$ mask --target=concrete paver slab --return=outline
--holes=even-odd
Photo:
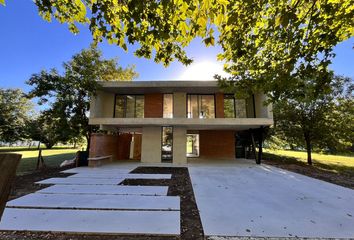
[[[168,186],[131,186],[115,185],[117,186],[111,185],[54,185],[37,191],[38,193],[57,194],[62,194],[60,193],[69,194],[87,194],[110,195],[155,195],[166,196],[168,191]]]
[[[134,168],[113,169],[107,169],[95,168],[83,167],[79,167],[77,168],[73,168],[62,171],[62,173],[84,173],[101,174],[107,174],[124,173],[128,173],[134,169]]]
[[[180,215],[179,211],[118,211],[96,210],[63,210],[41,209],[26,209],[6,208],[0,224],[0,230],[33,231],[73,232],[78,233],[107,233],[138,234],[180,235]]]
[[[116,173],[104,173],[99,174],[91,173],[78,173],[68,177],[69,178],[116,178],[135,179],[171,179],[171,174],[136,174]]]
[[[38,184],[56,184],[73,185],[71,184],[78,185],[117,185],[125,179],[121,178],[102,179],[96,178],[71,178],[68,177],[64,178],[49,178],[35,183]]]
[[[65,208],[98,209],[143,210],[180,210],[180,199],[176,196],[150,196],[128,195],[86,195],[84,198],[82,195],[62,194],[47,194],[33,193],[8,202],[6,207],[20,207],[24,208],[28,207],[33,208]]]
[[[234,163],[225,165],[218,163],[194,166],[189,167],[190,174],[198,207],[205,234],[209,235],[230,236],[288,237],[315,237],[338,238],[352,238],[354,234],[354,191],[346,188],[287,171],[265,165],[258,166],[252,163],[246,164],[238,164],[235,160]]]

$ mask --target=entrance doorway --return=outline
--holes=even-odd
[[[161,161],[164,162],[172,162],[173,158],[173,127],[162,127],[162,131],[161,146],[162,146],[161,151]]]
[[[187,153],[187,157],[199,157],[199,134],[187,134]]]

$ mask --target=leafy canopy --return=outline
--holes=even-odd
[[[60,132],[64,132],[64,135],[69,137],[66,140],[83,137],[89,138],[90,129],[88,123],[88,117],[90,97],[95,94],[98,86],[97,80],[108,80],[106,81],[118,80],[129,81],[138,76],[133,67],[123,68],[117,65],[117,59],[103,59],[101,51],[91,45],[91,48],[82,50],[81,52],[73,56],[71,60],[63,64],[64,68],[64,74],[59,74],[57,70],[53,69],[49,71],[42,71],[38,74],[33,74],[26,83],[34,87],[27,95],[31,98],[38,97],[38,104],[49,104],[49,109],[42,113],[43,117],[39,122],[48,127],[48,134],[52,127],[52,139],[57,139],[61,141],[65,141]],[[51,117],[55,123],[53,127],[48,121]]]
[[[301,79],[310,79],[315,73],[316,77],[315,87],[321,88],[331,75],[328,67],[334,56],[333,47],[354,35],[354,0],[315,0],[311,1],[289,0],[269,0],[267,1],[237,1],[228,7],[227,20],[222,23],[219,28],[220,35],[219,42],[224,50],[218,57],[226,62],[226,69],[234,76],[227,82],[222,82],[227,86],[242,89],[246,88],[255,91],[260,89],[268,93],[275,100],[296,89],[297,81]]]
[[[79,24],[88,25],[96,43],[105,39],[110,43],[117,45],[126,50],[129,44],[136,44],[139,48],[134,52],[138,57],[153,58],[157,62],[167,65],[175,59],[185,64],[190,64],[192,60],[183,49],[195,38],[202,38],[206,46],[218,44],[222,47],[222,51],[217,58],[225,62],[225,68],[233,77],[229,79],[219,78],[221,86],[236,91],[240,89],[247,89],[251,92],[255,92],[260,89],[268,93],[271,99],[279,99],[281,95],[293,90],[298,79],[309,78],[314,71],[320,76],[317,84],[320,88],[322,84],[321,79],[331,78],[328,67],[334,57],[333,48],[339,43],[354,36],[354,0],[313,0],[309,1],[295,0],[145,0],[138,1],[132,0],[119,1],[115,0],[98,1],[94,0],[59,0],[55,1],[47,0],[35,0],[39,13],[45,20],[50,21],[54,18],[63,23],[67,23],[72,32],[79,33]]]
[[[30,117],[33,106],[31,102],[26,98],[24,96],[23,92],[19,89],[4,89],[0,88],[0,142],[7,142],[11,143],[25,138],[25,128],[26,122]]]

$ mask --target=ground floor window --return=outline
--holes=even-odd
[[[199,157],[199,134],[187,134],[187,157]]]
[[[162,127],[162,136],[161,140],[162,142],[161,147],[162,145],[161,154],[161,160],[164,161],[172,161],[173,157],[173,127]]]

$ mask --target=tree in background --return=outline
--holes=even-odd
[[[29,119],[26,125],[27,136],[31,139],[39,142],[38,147],[39,148],[41,142],[45,145],[47,149],[51,149],[54,145],[60,142],[65,142],[69,141],[72,136],[71,130],[68,122],[66,118],[60,117],[57,115],[53,114],[52,109],[41,112],[37,118]]]
[[[12,143],[16,141],[25,139],[25,126],[26,122],[30,117],[33,106],[31,102],[24,96],[22,90],[18,89],[4,89],[0,88],[0,141],[3,142]]]
[[[84,136],[89,146],[89,141],[91,130],[88,124],[89,103],[91,95],[94,95],[98,86],[97,80],[118,81],[130,81],[138,76],[133,67],[122,68],[118,66],[117,59],[102,59],[102,52],[91,45],[91,48],[82,50],[81,52],[73,56],[71,60],[63,64],[64,70],[64,74],[59,74],[57,70],[53,69],[49,71],[43,71],[38,74],[34,74],[26,83],[35,87],[28,94],[29,98],[38,97],[39,99],[38,104],[49,104],[50,109],[45,112],[46,119],[53,119],[54,124],[56,119],[60,120],[59,124],[55,126],[59,131],[63,131],[68,138],[67,140]],[[44,120],[44,124],[50,126],[49,122]]]
[[[284,139],[290,144],[300,147],[304,147],[307,151],[307,158],[308,164],[312,164],[311,152],[314,147],[321,149],[336,151],[343,150],[351,146],[354,138],[354,119],[353,115],[354,103],[352,92],[353,88],[351,79],[339,76],[332,76],[331,80],[327,85],[320,88],[317,85],[315,79],[302,79],[297,86],[297,90],[278,101],[273,106],[275,121],[275,135]]]

